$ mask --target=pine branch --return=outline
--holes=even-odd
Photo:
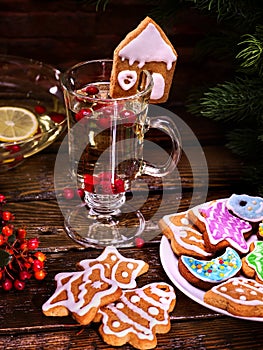
[[[262,18],[263,10],[263,4],[262,0],[192,0],[196,5],[199,10],[217,14],[218,21],[227,21],[231,20],[233,26],[238,26],[247,27],[247,30],[254,23],[261,22]],[[235,21],[236,23],[232,22]]]
[[[238,59],[241,61],[240,66],[242,70],[251,73],[257,73],[263,79],[263,26],[261,25],[256,27],[256,31],[255,35],[247,34],[243,36],[244,40],[238,44],[246,47],[240,51],[236,57]]]
[[[237,78],[231,82],[226,82],[222,84],[218,84],[206,91],[200,99],[200,114],[206,117],[212,118],[212,119],[225,122],[233,121],[239,123],[245,120],[247,122],[262,122],[263,108],[263,87],[262,80],[256,78],[252,79],[246,78]],[[192,113],[197,107],[190,105],[189,109]]]

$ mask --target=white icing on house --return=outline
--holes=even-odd
[[[177,58],[172,49],[163,39],[160,33],[155,26],[150,22],[145,29],[134,39],[131,41],[119,51],[119,55],[124,62],[126,58],[131,66],[135,61],[139,61],[138,67],[141,68],[143,67],[145,63],[154,61],[159,62],[165,62],[167,66],[167,70],[171,70],[173,62],[175,62]]]
[[[157,99],[155,100],[162,98],[163,94],[164,96],[165,86],[165,81],[162,75],[163,74],[157,73],[152,73],[153,83],[153,87],[150,98],[153,99]]]
[[[136,71],[126,70],[119,72],[117,79],[118,79],[118,82],[122,89],[126,91],[133,87],[135,84],[137,80],[137,75]]]

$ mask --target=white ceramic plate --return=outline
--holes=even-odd
[[[160,247],[160,257],[162,265],[167,275],[176,287],[180,290],[187,296],[191,299],[200,304],[212,310],[222,314],[237,318],[244,319],[252,321],[256,321],[263,322],[263,318],[253,317],[241,317],[233,315],[224,310],[216,308],[204,302],[203,298],[205,293],[204,291],[193,286],[184,279],[181,275],[178,268],[178,260],[173,252],[169,242],[167,238],[164,235],[161,240]]]

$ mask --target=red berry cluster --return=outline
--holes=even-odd
[[[5,197],[0,194],[0,286],[4,291],[8,291],[14,288],[17,290],[24,290],[26,283],[26,281],[33,277],[38,280],[44,279],[46,275],[46,272],[44,268],[44,263],[47,257],[40,251],[35,251],[39,246],[39,242],[38,238],[34,238],[26,239],[27,234],[26,229],[22,228],[15,229],[13,224],[10,222],[14,219],[14,215],[9,211],[3,210],[3,206],[5,203]]]
[[[48,115],[53,122],[59,124],[63,122],[65,120],[66,116],[64,114],[52,111],[48,113]],[[36,113],[40,115],[44,114],[46,113],[46,109],[45,106],[41,105],[36,105],[34,108]]]
[[[118,194],[124,192],[125,192],[125,185],[124,180],[115,176],[113,184],[112,181],[112,176],[111,172],[102,172],[96,176],[91,175],[89,174],[85,174],[84,177],[84,188],[87,192],[91,192],[91,193],[95,192],[95,188],[96,189],[96,193],[105,194]]]
[[[116,112],[116,106],[111,103],[97,103],[90,107],[86,107],[81,109],[75,114],[75,119],[78,123],[80,120],[84,121],[94,115],[95,111],[97,115],[96,120],[97,125],[101,128],[106,129],[111,127],[111,118]],[[125,105],[119,102],[118,107],[117,105],[119,115],[122,120],[124,126],[128,127],[133,125],[136,119],[136,114],[131,110],[125,109]],[[100,93],[99,88],[93,85],[89,85],[82,89],[82,93],[87,96],[94,98],[99,98],[98,94]]]

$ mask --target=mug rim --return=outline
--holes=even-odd
[[[153,78],[151,74],[148,70],[144,70],[142,71],[146,73],[148,79],[150,79],[148,85],[144,90],[132,95],[115,98],[99,98],[86,96],[78,93],[68,86],[66,79],[66,77],[69,77],[69,73],[75,69],[81,67],[90,63],[103,63],[101,62],[113,63],[113,59],[96,59],[92,60],[89,60],[80,62],[67,69],[65,72],[61,73],[60,78],[61,84],[64,90],[68,91],[71,94],[76,97],[82,99],[93,101],[110,102],[128,100],[133,99],[137,99],[137,98],[145,95],[151,91],[153,87]]]

